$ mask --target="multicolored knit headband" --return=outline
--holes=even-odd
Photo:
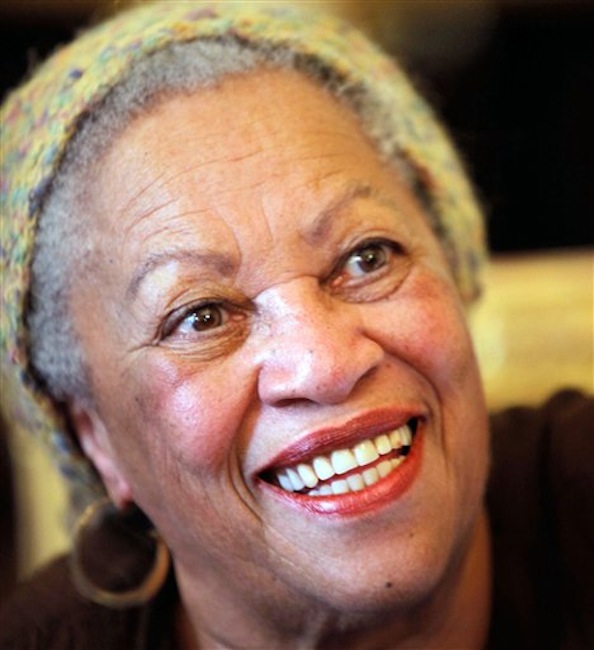
[[[174,43],[232,35],[248,43],[282,46],[298,54],[319,60],[351,83],[367,89],[393,121],[401,153],[414,167],[431,201],[437,221],[435,229],[446,250],[460,292],[467,301],[478,295],[485,252],[482,216],[458,159],[435,116],[413,89],[402,71],[358,32],[328,16],[305,15],[293,9],[274,7],[267,3],[213,3],[168,1],[148,4],[121,14],[88,32],[50,58],[27,83],[10,95],[1,110],[2,144],[0,263],[2,290],[0,309],[1,406],[7,420],[30,430],[48,444],[63,474],[76,484],[99,490],[98,478],[69,435],[62,413],[36,383],[29,369],[26,329],[24,323],[34,238],[43,201],[80,118],[92,111],[112,88],[125,78],[135,62]]]

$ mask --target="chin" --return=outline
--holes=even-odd
[[[432,607],[449,594],[457,583],[472,537],[474,521],[469,526],[456,534],[435,529],[402,533],[389,532],[389,521],[383,534],[361,535],[351,540],[339,540],[312,556],[306,553],[294,563],[280,567],[277,574],[302,603],[304,607],[311,606],[317,611],[327,611],[341,617],[354,627],[390,616],[403,619]]]

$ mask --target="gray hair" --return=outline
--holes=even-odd
[[[314,80],[338,100],[347,104],[358,116],[363,129],[375,144],[381,156],[394,162],[411,185],[415,176],[409,165],[399,157],[395,134],[386,126],[385,111],[361,88],[347,85],[336,72],[314,59],[277,47],[247,45],[232,37],[171,45],[139,61],[123,82],[113,88],[100,104],[92,108],[82,119],[61,164],[43,208],[36,237],[28,317],[31,360],[34,371],[54,399],[63,400],[68,396],[92,399],[90,375],[70,314],[71,279],[89,267],[94,250],[85,213],[85,193],[97,162],[134,117],[141,115],[167,96],[179,93],[189,93],[218,83],[227,76],[265,68],[297,70]]]

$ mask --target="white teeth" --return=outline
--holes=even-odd
[[[398,448],[402,446],[410,446],[412,439],[412,434],[409,426],[406,425],[390,433],[390,442],[394,448]]]
[[[347,483],[351,491],[359,491],[365,488],[365,484],[361,475],[362,474],[354,474],[347,477]]]
[[[384,478],[390,473],[392,469],[392,465],[390,460],[386,460],[381,462],[377,466],[377,470],[380,478]]]
[[[287,468],[286,471],[288,477],[293,487],[293,491],[299,491],[304,488],[304,484],[299,475],[297,471],[291,468]]]
[[[370,464],[378,458],[379,454],[373,442],[369,440],[367,440],[360,443],[353,448],[353,451],[357,462],[360,467]]]
[[[313,470],[316,474],[320,480],[325,480],[331,477],[335,474],[334,470],[330,462],[326,457],[322,456],[317,456],[313,461]]]
[[[340,479],[341,480],[336,480],[331,483],[332,493],[335,495],[344,494],[350,492],[349,487],[347,481]]]
[[[395,448],[399,448],[403,444],[401,436],[401,429],[397,429],[389,434],[389,436],[390,442],[394,449]]]
[[[354,455],[350,450],[339,450],[332,453],[330,459],[332,465],[336,474],[343,474],[357,467],[358,465]]]
[[[374,443],[377,450],[380,455],[384,455],[392,451],[392,446],[390,440],[388,436],[383,434],[374,439]]]
[[[301,479],[307,488],[313,488],[317,485],[319,481],[318,477],[312,468],[312,467],[306,464],[301,464],[297,466],[297,470]]]
[[[291,481],[288,476],[286,472],[278,472],[277,477],[281,486],[284,490],[291,491],[293,491],[293,487]]]
[[[278,483],[282,489],[291,492],[298,492],[308,488],[308,496],[321,496],[358,491],[372,485],[388,475],[406,459],[404,455],[377,461],[381,457],[401,448],[411,446],[413,435],[409,426],[405,425],[387,434],[383,434],[360,442],[351,449],[340,449],[331,453],[330,457],[321,455],[314,458],[311,463],[301,463],[294,467],[285,468],[276,472]],[[359,473],[352,474],[344,479],[339,479],[320,485],[320,481],[327,481],[336,475],[342,475],[359,467],[363,468],[371,464],[375,464]]]
[[[403,445],[408,446],[410,446],[412,442],[412,433],[409,427],[405,426],[400,429],[401,434],[401,438],[403,442]]]
[[[365,470],[362,474],[363,478],[366,486],[370,486],[379,481],[380,477],[376,467]]]
[[[395,458],[391,460],[391,465],[394,470],[397,467],[404,461],[405,457],[403,456],[401,457]]]

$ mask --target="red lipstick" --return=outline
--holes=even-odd
[[[337,516],[352,516],[378,509],[398,499],[409,489],[420,470],[422,459],[425,418],[416,410],[410,410],[411,416],[407,413],[390,411],[375,411],[372,418],[368,414],[352,420],[345,426],[320,430],[301,440],[278,455],[270,469],[259,474],[259,487],[275,498],[281,500],[292,508],[304,509],[312,513]],[[401,427],[407,423],[414,434],[412,444],[402,461],[387,475],[370,485],[340,494],[323,495],[317,494],[309,495],[307,490],[293,491],[280,487],[277,482],[269,479],[273,473],[283,467],[288,467],[336,449],[355,445],[359,441],[383,434]],[[363,472],[368,466],[356,470]],[[345,478],[337,475],[338,480]]]
[[[358,416],[339,426],[321,428],[285,448],[281,453],[274,457],[265,470],[294,465],[300,462],[306,462],[317,455],[325,454],[342,447],[351,447],[361,441],[401,427],[413,419],[420,421],[424,416],[420,409],[408,408],[410,409],[386,409],[378,410]]]

